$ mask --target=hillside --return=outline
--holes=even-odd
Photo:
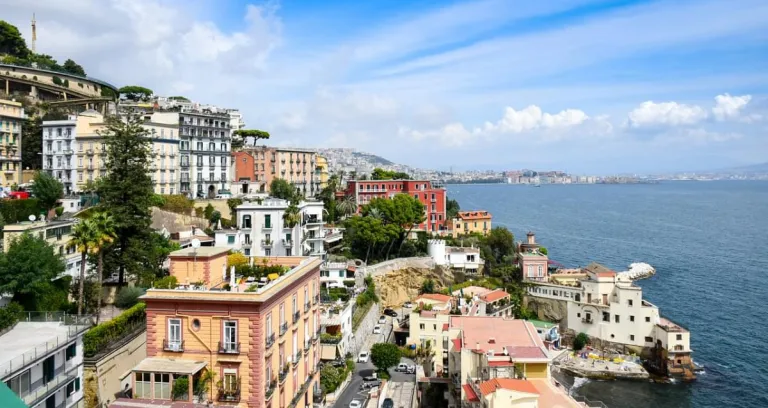
[[[383,166],[394,165],[395,163],[384,158],[373,154],[362,152],[353,152],[353,157],[355,157],[366,161],[375,166]]]

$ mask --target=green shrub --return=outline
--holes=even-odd
[[[584,346],[588,344],[588,337],[585,333],[581,332],[575,338],[573,344],[573,350],[578,351],[584,348]]]
[[[165,205],[166,201],[164,196],[157,194],[153,194],[150,199],[150,205],[156,207],[162,208]]]
[[[176,276],[166,276],[154,282],[154,288],[159,289],[174,289],[178,286],[178,282]]]
[[[4,200],[0,201],[0,213],[7,224],[17,223],[23,221],[28,221],[28,216],[33,215],[39,217],[43,211],[37,198],[30,198],[25,200]]]
[[[57,85],[62,86],[63,86],[63,82],[61,78],[57,76],[53,76],[52,78],[52,82]]]
[[[83,337],[84,351],[85,356],[93,356],[103,349],[112,342],[123,337],[140,325],[144,325],[146,321],[146,305],[143,303],[138,303],[115,318],[109,321],[100,324],[87,331]]]
[[[61,217],[61,216],[64,212],[64,207],[63,207],[60,206],[55,208],[55,212],[57,217]]]
[[[0,332],[14,325],[19,319],[20,314],[23,312],[22,306],[17,303],[13,302],[0,309]]]
[[[343,283],[345,287],[351,288],[355,286],[355,280],[344,280]]]
[[[189,383],[188,378],[186,376],[175,379],[172,388],[172,396],[174,400],[188,400],[187,396],[189,391]]]
[[[138,298],[144,294],[144,290],[140,288],[136,287],[125,287],[121,289],[116,298],[115,305],[120,308],[130,308],[138,303]]]

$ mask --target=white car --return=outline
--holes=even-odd
[[[376,325],[373,330],[373,334],[380,334],[382,333],[381,328],[379,325]]]
[[[367,363],[369,358],[369,353],[366,351],[361,351],[358,357],[358,362],[363,363]]]
[[[403,307],[406,308],[413,308],[413,306],[412,302],[407,302],[403,304]]]
[[[385,324],[386,322],[386,316],[382,315],[382,317],[381,315],[378,321],[379,324]]]
[[[360,408],[362,407],[362,403],[358,400],[352,400],[349,405],[349,408]]]

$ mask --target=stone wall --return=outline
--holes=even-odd
[[[526,295],[524,298],[524,306],[536,315],[538,319],[548,321],[559,323],[562,332],[568,327],[567,320],[568,315],[567,308],[567,301],[563,300],[559,300],[537,297]]]
[[[409,258],[399,258],[364,267],[358,268],[355,277],[357,287],[358,286],[363,286],[363,281],[366,276],[370,275],[373,277],[385,274],[394,271],[409,268],[426,269],[433,268],[435,264],[434,260],[429,257],[413,257]]]
[[[600,339],[596,337],[588,336],[589,340],[588,345],[597,350],[603,350],[607,352],[615,352],[626,355],[635,354],[647,359],[654,357],[654,348],[622,344]],[[565,345],[572,346],[574,340],[577,334],[575,331],[569,329],[561,331],[562,344]]]
[[[84,383],[85,407],[92,408],[106,406],[115,401],[117,394],[124,389],[120,376],[127,373],[146,357],[146,330],[138,330],[123,339],[106,352],[93,357],[84,359]]]
[[[374,327],[377,323],[380,313],[380,307],[378,303],[374,303],[366,315],[363,319],[355,332],[354,336],[350,341],[347,349],[354,357],[366,346]]]

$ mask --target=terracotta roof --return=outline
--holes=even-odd
[[[462,387],[466,395],[466,399],[469,401],[474,402],[480,401],[477,395],[470,385],[465,383]]]
[[[592,273],[599,277],[612,277],[616,276],[616,272],[596,262],[592,262],[592,263],[585,267],[584,270],[589,273]]]
[[[466,347],[483,351],[493,350],[500,353],[505,346],[509,353],[518,353],[513,349],[522,348],[538,348],[544,350],[545,346],[532,323],[522,320],[485,316],[450,316],[450,327],[461,329],[462,344]],[[529,358],[529,351],[521,350],[519,358]],[[541,357],[546,359],[546,354],[542,351]]]
[[[480,299],[486,302],[491,303],[501,299],[509,296],[509,294],[508,293],[501,289],[497,289],[495,290],[490,292],[482,295],[481,294]]]
[[[493,393],[500,388],[525,393],[538,395],[539,392],[532,382],[525,380],[501,378],[496,378],[479,384],[479,389],[484,396]]]
[[[418,302],[419,299],[426,299],[443,302],[447,302],[451,301],[452,297],[448,295],[438,294],[434,293],[432,294],[423,294],[418,297],[415,301]]]
[[[476,211],[468,211],[458,212],[457,217],[463,220],[479,219],[483,219],[492,218],[492,215],[487,211],[480,210]]]

